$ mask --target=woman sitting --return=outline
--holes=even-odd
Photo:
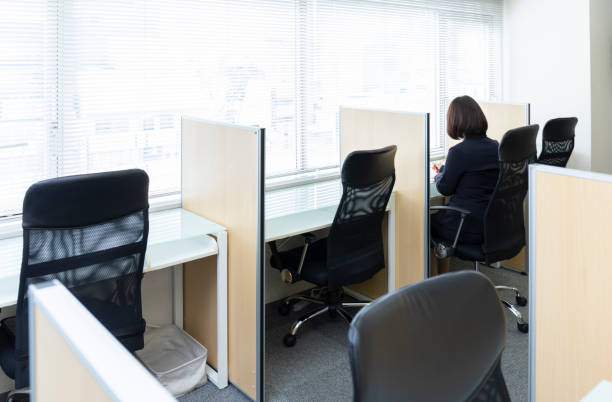
[[[462,96],[454,99],[449,106],[447,116],[447,134],[454,139],[464,139],[460,143],[450,148],[445,163],[435,177],[436,186],[441,195],[453,196],[448,205],[470,210],[471,214],[467,216],[462,227],[458,242],[465,244],[481,244],[483,240],[483,221],[484,213],[498,178],[498,142],[487,137],[488,122],[479,105],[470,96]],[[452,242],[456,235],[460,220],[460,215],[451,211],[440,211],[431,216],[431,232],[433,236]],[[439,260],[431,258],[430,276],[449,272],[449,259]]]

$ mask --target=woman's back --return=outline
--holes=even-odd
[[[453,197],[448,205],[468,209],[471,213],[464,222],[459,241],[466,243],[482,243],[484,213],[498,178],[498,142],[483,135],[468,137],[450,149],[444,166],[435,178],[438,190],[441,194]],[[458,214],[445,213],[433,218],[437,222],[432,229],[436,230],[436,235],[450,239],[454,238],[459,222]]]

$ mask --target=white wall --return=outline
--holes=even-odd
[[[592,170],[608,173],[612,173],[612,0],[590,0],[590,13],[591,23],[590,28],[591,40],[590,44],[591,64],[591,91],[592,165]]]
[[[531,103],[531,122],[540,124],[541,129],[547,120],[557,117],[577,116],[579,120],[576,130],[576,145],[569,166],[589,171],[591,164],[591,77],[590,57],[589,0],[504,0],[504,102]],[[611,0],[599,0],[606,3]]]

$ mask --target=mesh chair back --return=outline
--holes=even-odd
[[[518,254],[525,244],[524,209],[524,201],[528,188],[528,165],[534,162],[537,154],[536,139],[539,125],[531,125],[507,131],[501,141],[499,147],[499,173],[498,180],[484,215],[484,243],[483,250],[486,257],[486,262],[495,262],[510,258]]]
[[[341,172],[343,192],[327,241],[327,261],[329,288],[334,289],[349,284],[363,282],[385,266],[383,246],[382,223],[386,207],[392,192],[395,181],[394,159],[397,147],[393,145],[381,149],[364,151],[356,151],[349,154],[344,161]]]
[[[562,167],[566,166],[574,147],[575,128],[579,119],[573,117],[568,118],[558,118],[550,120],[546,123],[543,129],[542,142],[542,150],[537,162],[543,164]]]
[[[506,329],[505,315],[493,284],[482,274],[470,270],[440,276],[403,287],[384,296],[362,309],[352,321],[349,332],[349,354],[353,379],[355,401],[466,401],[470,400],[495,401],[510,401],[500,367],[500,360],[505,345]]]
[[[141,296],[141,283],[148,232],[148,176],[143,170],[126,170],[112,172],[65,177],[43,181],[30,186],[25,196],[23,208],[23,255],[18,297],[16,323],[16,384],[18,388],[28,385],[28,313],[27,289],[29,285],[56,279],[66,286],[93,315],[131,351],[142,348],[145,323],[142,317]]]

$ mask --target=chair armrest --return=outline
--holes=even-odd
[[[450,206],[432,206],[428,209],[433,210],[446,210],[458,213],[465,216],[471,214],[471,211],[462,208]]]
[[[310,245],[315,239],[317,237],[312,233],[308,232],[300,234],[304,239],[304,244],[301,255],[299,264],[297,268],[293,267],[286,267],[281,260],[279,252],[275,240],[269,243],[272,254],[271,258],[276,261],[275,265],[281,267],[281,277],[285,282],[289,283],[293,283],[299,280],[307,252]]]
[[[297,277],[300,278],[302,269],[305,259],[307,251],[311,243],[315,240],[315,236],[313,233],[307,232],[300,235],[305,238],[304,239],[304,245],[298,268],[297,269]]]
[[[451,253],[454,253],[454,249],[455,249],[461,232],[464,221],[467,216],[472,212],[462,208],[449,206],[431,206],[429,210],[444,210],[454,212],[460,214],[460,220],[458,228],[453,243],[451,247],[452,249]]]

